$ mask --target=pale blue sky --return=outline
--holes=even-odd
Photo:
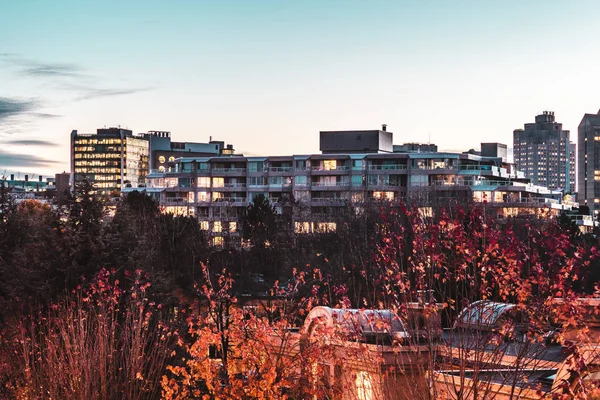
[[[0,0],[0,176],[4,170],[48,174],[69,169],[69,131],[94,132],[97,127],[121,125],[137,132],[169,129],[177,141],[207,141],[209,136],[233,144],[237,150],[248,155],[317,153],[319,130],[374,129],[387,122],[397,144],[409,141],[431,141],[448,150],[468,150],[483,141],[500,141],[512,146],[512,132],[544,110],[552,110],[576,140],[576,128],[583,114],[600,109],[600,82],[598,78],[599,1],[484,1],[374,1],[147,0],[143,1]]]

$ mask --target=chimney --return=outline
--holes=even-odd
[[[382,131],[386,131],[387,129],[387,124],[382,124]]]

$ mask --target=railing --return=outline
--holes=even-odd
[[[408,165],[404,164],[396,164],[394,165],[368,165],[368,169],[371,170],[406,170]]]
[[[274,172],[291,172],[295,169],[294,168],[290,166],[289,167],[285,166],[287,167],[269,167],[269,171]]]
[[[340,203],[344,203],[349,200],[348,199],[340,198],[312,198],[311,201],[316,202],[325,202]]]
[[[244,197],[221,197],[213,200],[213,202],[246,202],[246,198]]]
[[[315,187],[331,187],[346,186],[350,186],[350,181],[346,181],[342,182],[312,182],[312,186]]]
[[[176,203],[180,204],[183,203],[187,203],[188,198],[178,197],[168,197],[164,198],[164,200],[165,203]]]
[[[225,183],[223,187],[228,188],[245,188],[246,186],[246,184],[244,183]]]
[[[212,172],[215,173],[220,173],[239,172],[246,172],[246,168],[212,168]]]
[[[312,166],[312,171],[346,171],[350,169],[350,167],[346,166],[329,167],[321,166],[314,166],[313,168]]]
[[[375,186],[380,187],[403,187],[407,185],[404,185],[399,182],[369,182],[366,184],[371,187]]]

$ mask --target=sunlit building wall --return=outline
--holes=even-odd
[[[118,128],[104,128],[97,130],[97,134],[86,134],[78,133],[75,129],[71,134],[71,187],[74,188],[77,183],[84,179],[94,182],[97,192],[104,195],[118,194],[123,187],[140,187],[145,185],[145,179],[148,172],[148,140],[141,136],[135,136],[130,130]]]

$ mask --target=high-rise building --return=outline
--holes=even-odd
[[[142,187],[145,183],[145,178],[148,173],[148,160],[149,148],[148,139],[141,135],[134,135],[131,130],[116,128],[97,129],[97,134],[82,134],[74,130],[71,134],[71,187],[74,188],[76,183],[85,178],[94,182],[99,194],[118,194],[123,187]]]
[[[575,189],[575,145],[570,140],[570,132],[563,129],[562,124],[556,122],[554,112],[546,111],[536,116],[534,123],[526,123],[523,129],[516,129],[513,133],[513,148],[514,162],[519,170],[524,172],[527,177],[531,179],[532,183],[541,185],[553,190],[562,190],[573,193]]]
[[[597,114],[585,114],[578,127],[578,194],[577,198],[580,204],[590,207],[590,210],[596,213],[600,208],[600,110]]]

